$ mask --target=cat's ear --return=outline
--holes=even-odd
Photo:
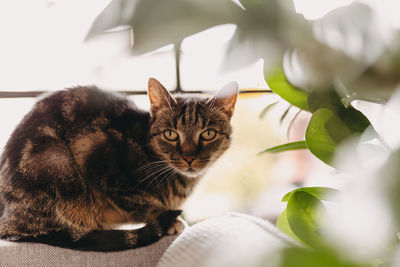
[[[216,108],[214,107],[220,108],[229,117],[231,117],[233,113],[239,90],[239,87],[237,82],[230,82],[219,90],[218,90],[214,96],[209,99],[207,103],[208,103],[211,108]]]
[[[157,110],[163,107],[167,107],[171,108],[172,106],[176,104],[176,100],[174,99],[160,82],[154,78],[149,78],[148,83],[148,95],[150,100],[151,106],[151,113],[154,114],[156,110]]]

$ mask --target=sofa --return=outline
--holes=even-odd
[[[296,245],[295,241],[289,238],[274,227],[271,223],[252,216],[236,213],[232,213],[227,215],[206,220],[186,228],[179,236],[167,236],[149,246],[130,250],[115,252],[96,252],[78,251],[34,243],[16,243],[4,241],[0,241],[0,266],[139,266],[176,267],[199,266],[255,266],[260,265],[275,266],[279,264],[279,250],[284,247]]]

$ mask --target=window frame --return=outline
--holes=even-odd
[[[182,89],[180,79],[180,63],[181,45],[182,41],[174,44],[174,48],[176,72],[176,77],[177,85],[175,89],[170,91],[173,95],[175,93],[194,94],[209,94],[211,91],[203,90],[186,90]],[[34,98],[50,91],[41,91],[0,91],[0,98]],[[266,93],[273,93],[273,91],[269,89],[241,89],[238,94]],[[136,91],[134,90],[122,90],[124,91],[117,90],[117,92],[128,95],[147,95],[147,91],[143,90]]]

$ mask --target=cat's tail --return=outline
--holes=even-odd
[[[66,231],[59,231],[36,237],[28,237],[17,240],[19,242],[37,242],[72,249],[94,251],[113,251],[130,249],[149,245],[157,241],[167,234],[168,231],[176,221],[178,216],[181,214],[181,210],[170,210],[161,214],[153,223],[149,223],[142,228],[131,230],[95,230],[85,234],[78,239],[74,238],[71,234]]]

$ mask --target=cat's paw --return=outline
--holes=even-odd
[[[179,216],[177,219],[169,229],[168,228],[167,234],[170,235],[181,234],[183,232],[187,225],[186,221],[185,221]]]
[[[177,222],[177,218],[181,213],[183,211],[179,210],[169,210],[165,212],[158,216],[157,220],[158,224],[161,229],[162,235],[168,234],[170,228],[174,227],[175,222]]]

